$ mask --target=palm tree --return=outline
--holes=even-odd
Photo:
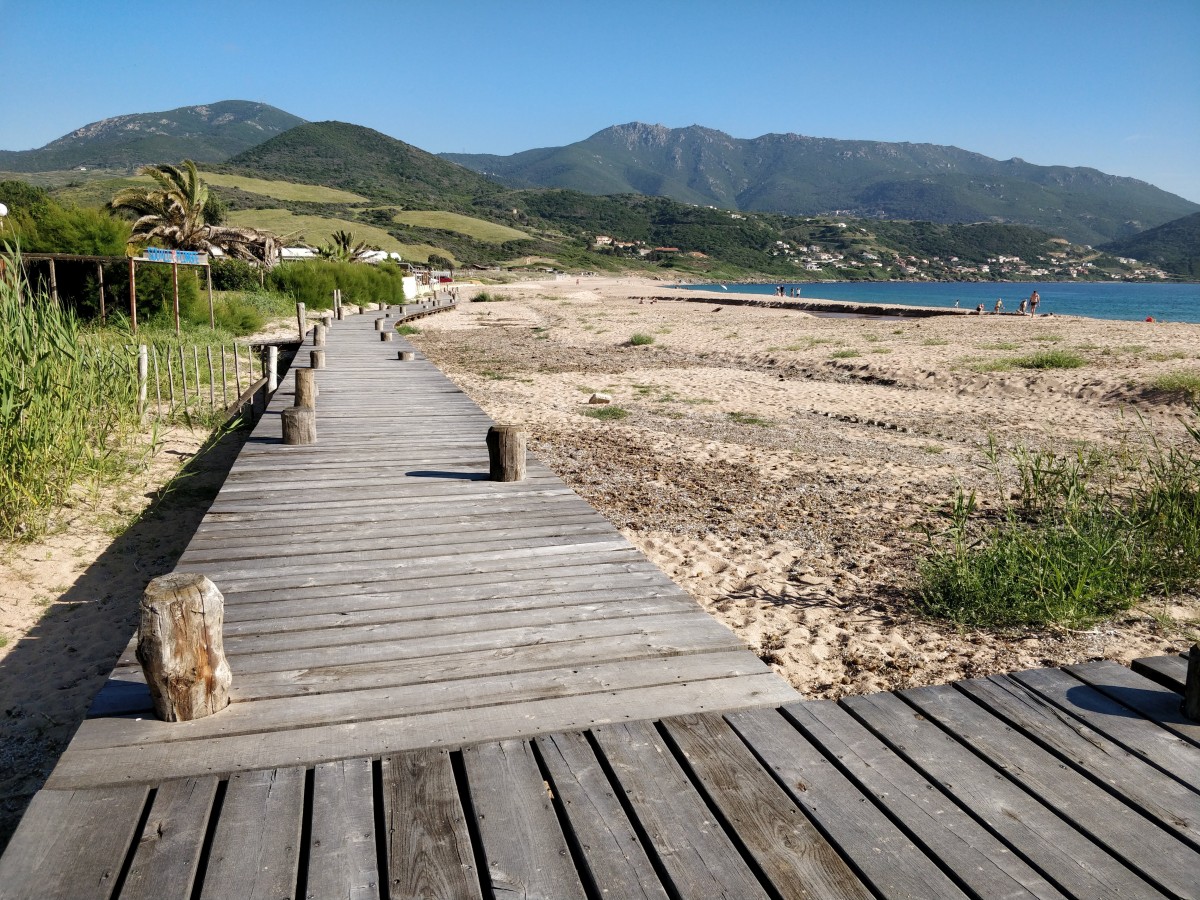
[[[129,244],[161,243],[168,248],[210,252],[215,248],[233,257],[272,266],[278,258],[279,238],[270,232],[222,225],[212,222],[215,205],[210,200],[209,190],[192,160],[184,160],[181,166],[162,164],[144,166],[137,171],[155,181],[151,188],[133,187],[118,192],[109,204],[112,209],[132,212],[137,216]]]
[[[318,249],[318,254],[324,258],[349,262],[362,261],[370,252],[379,250],[380,248],[369,245],[363,240],[355,244],[353,234],[343,229],[332,233],[330,244]]]

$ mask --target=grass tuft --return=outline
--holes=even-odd
[[[600,420],[620,420],[628,417],[629,411],[620,406],[606,405],[604,406],[591,406],[587,407],[582,410],[583,414],[592,418]]]
[[[655,340],[653,335],[642,333],[634,333],[630,338],[629,343],[633,346],[643,346],[653,344]]]

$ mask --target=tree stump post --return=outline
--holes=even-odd
[[[281,411],[282,432],[283,444],[288,445],[303,445],[316,443],[316,416],[315,407],[293,406]]]
[[[326,368],[325,357],[325,351],[322,349],[315,349],[310,351],[310,368],[315,369],[322,369]]]
[[[315,409],[315,404],[318,393],[314,369],[296,369],[295,386],[295,406]]]
[[[1200,642],[1190,648],[1182,709],[1184,716],[1194,722],[1200,722]]]
[[[527,433],[522,425],[493,425],[487,432],[486,442],[489,454],[489,480],[505,482],[519,481],[525,479],[526,469],[526,451]]]
[[[307,330],[306,305],[302,302],[297,302],[297,317],[300,341],[303,342]]]
[[[397,358],[401,361],[413,361],[415,358],[415,353],[412,351],[399,350],[401,351],[397,351]]]
[[[381,332],[385,330],[386,324],[386,319],[381,317],[375,319],[375,329],[377,332]]]
[[[381,341],[392,341],[394,337],[395,333],[394,331],[384,331],[380,333],[380,337]]]
[[[223,597],[210,580],[196,573],[174,573],[156,578],[147,587],[141,602],[136,654],[149,687],[156,715],[165,722],[188,721],[216,713],[228,705],[232,675],[223,651]]]
[[[313,347],[322,347],[326,345],[326,325],[319,323],[314,326],[314,334]]]

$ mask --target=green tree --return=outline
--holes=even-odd
[[[356,244],[352,233],[344,230],[337,230],[331,237],[331,243],[319,248],[317,252],[323,258],[346,262],[361,262],[369,253],[381,249],[361,241]]]

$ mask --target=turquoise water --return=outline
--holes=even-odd
[[[981,301],[990,313],[997,298],[1003,299],[1005,312],[1015,312],[1021,299],[1027,298],[1035,288],[1041,296],[1039,314],[1048,313],[1125,320],[1144,320],[1149,315],[1160,321],[1200,323],[1200,284],[1074,283],[950,283],[904,282],[874,283],[820,282],[799,284],[783,283],[787,288],[800,287],[802,299],[821,299],[910,306],[953,307],[957,299],[961,308],[973,310]],[[727,284],[730,292],[774,295],[776,284]],[[721,290],[720,284],[684,285],[688,289]]]

